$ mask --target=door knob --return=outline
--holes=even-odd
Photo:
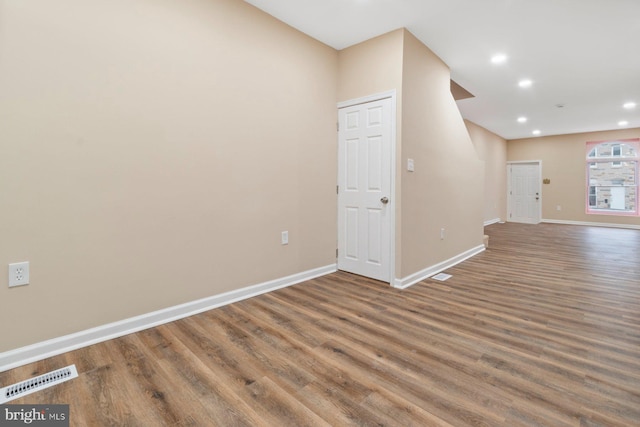
[[[388,204],[389,200],[387,197],[383,197],[379,200],[384,204]]]

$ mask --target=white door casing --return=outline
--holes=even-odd
[[[540,162],[527,162],[523,163],[512,163],[507,166],[508,170],[508,194],[509,206],[508,221],[521,223],[536,224],[540,222],[541,218],[541,207],[540,166]]]
[[[391,283],[391,239],[392,215],[395,204],[391,197],[392,149],[392,106],[393,98],[390,97],[360,104],[339,108],[338,210],[338,250],[337,263],[338,269]]]

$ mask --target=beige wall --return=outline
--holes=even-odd
[[[0,3],[0,146],[0,192],[3,202],[0,211],[0,264],[6,269],[0,281],[0,352],[167,307],[334,263],[336,234],[336,134],[337,52],[281,23],[239,0],[136,0],[132,1],[60,0],[55,2],[29,0]],[[31,285],[7,289],[7,263],[29,260],[31,264]],[[290,245],[280,246],[280,232],[289,230]]]
[[[401,270],[397,277],[405,277],[453,257],[482,244],[483,222],[484,164],[479,159],[450,90],[450,73],[448,67],[431,51],[409,32],[405,30],[403,58],[402,139],[401,173],[402,187],[401,231],[402,249]],[[406,167],[407,158],[415,159],[415,172],[407,172]],[[445,240],[440,239],[440,229],[445,227]]]
[[[635,225],[640,225],[640,218],[604,215],[585,214],[586,180],[586,143],[590,141],[603,141],[636,138],[640,138],[640,128],[601,132],[584,133],[507,141],[507,159],[511,161],[542,160],[542,179],[549,178],[551,183],[542,185],[542,218],[549,220],[570,221]],[[560,211],[556,210],[558,206],[562,207]]]
[[[466,126],[479,158],[485,162],[484,195],[484,221],[488,222],[500,219],[505,220],[507,216],[507,191],[506,172],[507,150],[507,141],[501,137],[485,129],[470,121],[465,121]]]
[[[339,73],[338,88],[338,102],[346,101],[396,89],[400,97],[402,85],[402,65],[404,29],[398,29],[342,50],[338,54],[339,61],[338,66]]]
[[[338,53],[239,0],[136,0],[132,1],[62,0],[55,3],[29,0],[20,2],[0,2],[0,145],[0,192],[5,202],[0,214],[0,266],[19,261],[31,262],[31,284],[10,289],[0,282],[0,323],[13,326],[3,329],[0,352],[334,263],[336,242],[336,102],[388,91],[397,90],[396,277],[403,278],[482,243],[483,163],[478,158],[449,90],[449,70],[432,52],[405,30],[398,30]],[[416,160],[416,172],[409,174],[403,168],[409,156]],[[280,246],[280,232],[288,229],[291,244]],[[445,241],[438,239],[441,226],[447,229]]]

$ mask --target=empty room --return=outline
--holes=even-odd
[[[640,36],[640,2],[633,0],[487,0],[182,0],[0,0],[0,262],[5,268],[0,284],[0,425],[113,426],[640,426],[640,59],[632,45]]]

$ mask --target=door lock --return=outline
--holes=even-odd
[[[387,203],[388,205],[389,199],[386,197],[382,197],[380,200],[382,203],[386,205]]]

